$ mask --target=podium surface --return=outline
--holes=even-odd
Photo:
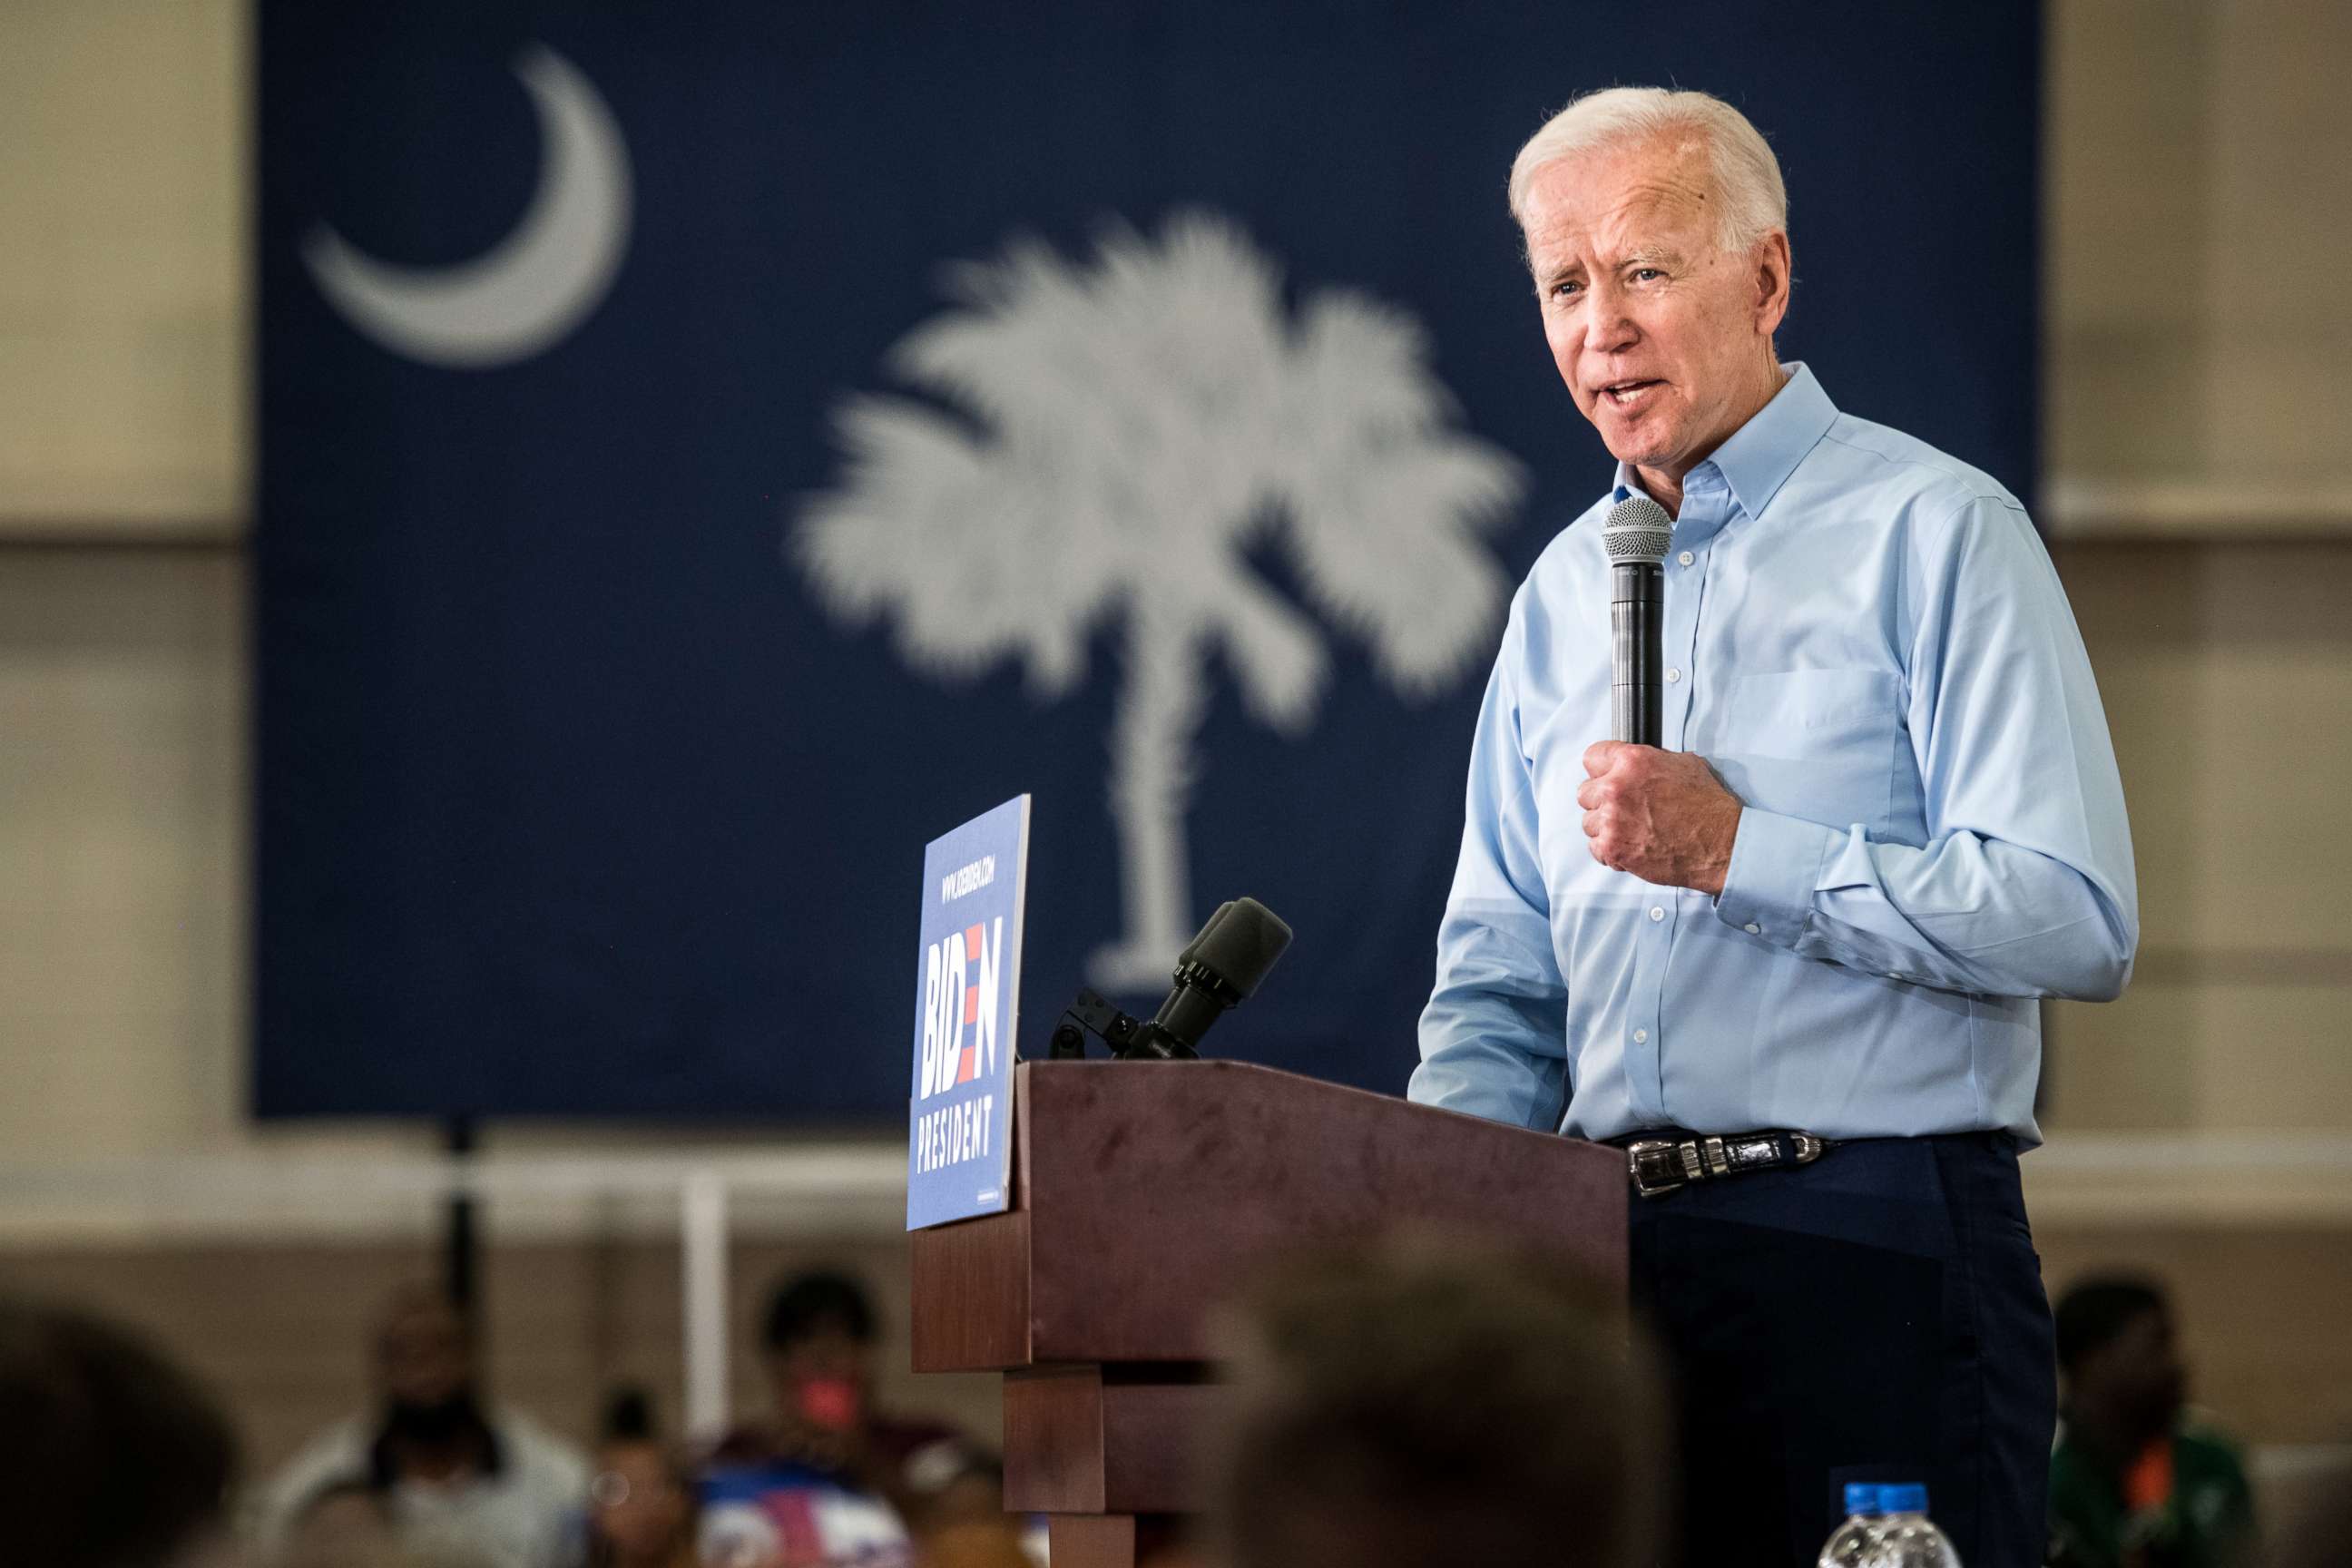
[[[1622,1295],[1625,1283],[1627,1178],[1620,1152],[1241,1062],[1026,1062],[1014,1068],[1013,1188],[1009,1211],[911,1232],[913,1367],[918,1372],[994,1370],[1004,1373],[1005,1506],[1051,1515],[1055,1568],[1129,1565],[1157,1518],[1196,1511],[1205,1500],[1195,1468],[1199,1438],[1221,1395],[1209,1375],[1213,1310],[1278,1258],[1412,1227],[1546,1252]]]

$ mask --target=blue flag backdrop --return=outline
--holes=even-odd
[[[1808,359],[1841,405],[1938,443],[2025,491],[2033,463],[2038,6],[1270,5],[1244,0],[1007,6],[448,3],[351,8],[264,0],[259,12],[258,1111],[899,1119],[906,1104],[910,897],[927,839],[1017,793],[1035,795],[1021,1012],[1032,1052],[1080,984],[1148,1010],[1182,940],[1223,899],[1253,894],[1290,920],[1298,940],[1258,995],[1209,1038],[1211,1049],[1391,1091],[1403,1084],[1457,838],[1470,726],[1510,586],[1611,472],[1546,356],[1501,186],[1516,146],[1570,95],[1621,80],[1701,86],[1738,102],[1772,140],[1789,177],[1797,283],[1783,356]]]

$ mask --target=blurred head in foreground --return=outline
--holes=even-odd
[[[0,1299],[0,1561],[51,1568],[176,1568],[195,1563],[218,1544],[235,1460],[235,1438],[223,1413],[194,1382],[140,1339],[100,1319],[67,1309]]]
[[[1650,1561],[1659,1537],[1664,1433],[1657,1374],[1649,1350],[1629,1329],[1622,1302],[1549,1261],[1421,1239],[1404,1239],[1303,1263],[1265,1282],[1230,1313],[1223,1332],[1235,1389],[1231,1424],[1213,1450],[1212,1555],[1232,1568],[1450,1568],[1625,1564]]]

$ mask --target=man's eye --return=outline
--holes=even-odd
[[[1636,280],[1646,280],[1663,277],[1664,273],[1658,268],[1638,268],[1633,275]]]
[[[1555,285],[1555,294],[1564,296],[1580,289],[1580,283],[1573,279],[1560,281]]]

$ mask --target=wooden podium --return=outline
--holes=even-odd
[[[1194,1467],[1198,1439],[1221,1394],[1207,1375],[1209,1309],[1279,1255],[1414,1226],[1545,1249],[1622,1291],[1625,1278],[1627,1176],[1619,1152],[1234,1061],[1143,1062],[1024,1062],[1014,1068],[1013,1198],[1009,1212],[911,1232],[914,1370],[1003,1372],[1006,1506],[1049,1515],[1055,1568],[1133,1568],[1139,1540],[1205,1501]]]

